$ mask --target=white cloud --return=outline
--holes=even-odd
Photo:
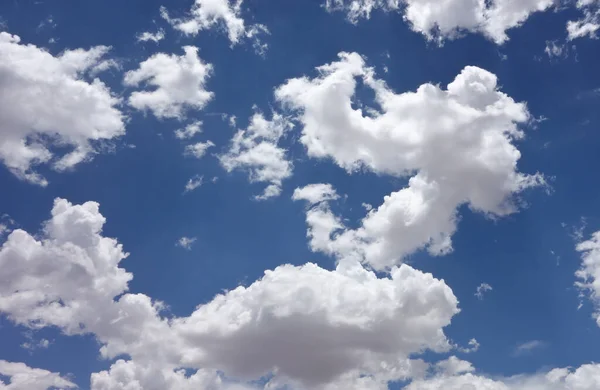
[[[489,291],[491,291],[493,290],[492,286],[486,283],[482,283],[477,287],[476,292],[474,295],[480,300],[483,300],[484,298],[484,294]]]
[[[163,29],[159,29],[158,31],[154,33],[150,32],[144,32],[137,35],[136,38],[138,42],[146,42],[151,41],[155,43],[159,42],[165,38],[165,33]]]
[[[255,50],[262,55],[268,46],[261,41],[260,36],[264,34],[269,34],[267,27],[261,24],[257,24],[246,26],[245,22],[241,15],[243,0],[195,0],[188,17],[184,18],[171,18],[164,6],[161,10],[162,17],[170,23],[173,27],[187,35],[196,35],[201,31],[217,27],[225,31],[232,45],[238,44],[242,40],[246,38],[252,40]]]
[[[286,156],[286,150],[279,146],[278,143],[287,131],[292,128],[292,124],[284,117],[278,114],[273,114],[272,120],[267,120],[262,113],[257,112],[251,117],[249,127],[245,130],[239,130],[233,137],[228,151],[219,157],[222,166],[229,172],[239,169],[248,172],[250,182],[269,183],[265,190],[255,198],[261,200],[280,195],[283,180],[291,176],[293,166]]]
[[[174,118],[183,119],[187,110],[200,110],[212,99],[213,93],[205,89],[206,79],[212,75],[212,65],[204,63],[198,56],[198,48],[191,46],[186,46],[182,49],[186,53],[180,56],[161,53],[156,54],[141,63],[138,69],[126,72],[124,79],[125,85],[136,87],[144,84],[151,88],[147,91],[136,91],[131,94],[128,100],[129,105],[139,110],[145,111],[149,110],[158,118]]]
[[[554,369],[548,372],[528,375],[520,375],[508,378],[492,378],[470,372],[460,375],[452,375],[452,373],[443,373],[430,378],[417,380],[407,386],[405,390],[464,390],[468,389],[487,390],[594,390],[600,388],[600,365],[594,364],[581,365],[575,370],[564,368]]]
[[[475,339],[474,338],[470,340],[469,339],[468,345],[465,349],[465,347],[459,347],[457,348],[459,352],[466,353],[473,353],[478,351],[480,347],[480,343]]]
[[[577,279],[576,286],[581,290],[583,294],[588,294],[591,301],[595,307],[594,317],[599,327],[600,325],[600,231],[593,234],[589,240],[580,242],[576,247],[577,251],[581,252],[582,260],[582,265],[576,273]]]
[[[189,238],[184,236],[185,237],[181,237],[177,242],[176,245],[182,248],[187,250],[191,250],[192,245],[197,241],[196,237]]]
[[[376,79],[372,68],[366,66],[363,58],[355,53],[340,53],[340,60],[318,68],[319,76],[312,79],[306,77],[291,79],[275,90],[277,99],[296,114],[302,128],[300,140],[306,148],[309,157],[329,159],[349,172],[365,169],[398,177],[411,176],[406,187],[385,197],[382,205],[367,214],[358,229],[348,229],[324,204],[311,210],[308,216],[310,229],[314,229],[312,222],[325,223],[331,230],[322,229],[320,239],[313,235],[312,248],[343,258],[349,256],[365,262],[378,269],[384,269],[398,263],[405,256],[425,247],[433,254],[443,254],[452,250],[451,237],[456,229],[458,207],[466,203],[473,210],[488,216],[500,217],[517,211],[514,199],[524,189],[545,184],[542,175],[524,175],[516,169],[520,154],[512,142],[525,136],[517,125],[528,123],[531,118],[525,103],[518,103],[498,89],[497,78],[491,73],[473,66],[466,67],[445,90],[434,84],[422,84],[416,91],[397,94],[390,90],[383,81]],[[353,105],[357,79],[374,92],[376,102],[380,108],[353,109]]]
[[[108,46],[97,46],[87,50],[67,50],[57,57],[33,45],[21,44],[18,36],[0,32],[0,55],[3,59],[0,64],[0,116],[2,120],[0,127],[0,159],[10,171],[20,178],[39,185],[47,185],[46,179],[34,170],[35,165],[48,164],[59,171],[71,168],[82,162],[90,159],[97,151],[96,145],[98,141],[115,139],[125,133],[124,118],[118,107],[121,101],[112,95],[110,89],[98,79],[87,81],[86,77],[94,68],[103,63],[103,58],[109,50]],[[57,145],[66,146],[69,151],[62,153],[52,149]]]
[[[591,38],[597,38],[597,32],[600,28],[600,0],[578,0],[576,4],[577,8],[583,12],[583,16],[581,19],[569,21],[567,24],[568,39],[571,40],[587,36]]]
[[[534,13],[547,10],[554,5],[554,0],[522,0],[518,1],[508,0],[448,0],[441,2],[437,0],[325,0],[326,8],[330,10],[341,10],[347,13],[349,19],[355,23],[362,18],[369,18],[372,9],[381,9],[385,11],[402,11],[404,19],[408,22],[413,30],[422,34],[429,40],[436,40],[441,42],[445,39],[453,39],[458,37],[464,32],[481,33],[499,45],[508,40],[507,30],[520,26]]]
[[[411,366],[407,360],[409,354],[428,348],[439,351],[450,348],[442,329],[458,311],[456,298],[444,283],[405,265],[391,272],[390,278],[379,279],[356,263],[347,262],[339,265],[335,271],[327,271],[311,263],[300,267],[285,265],[266,272],[263,278],[248,287],[241,287],[217,297],[211,302],[198,308],[190,317],[173,320],[173,328],[183,336],[185,345],[203,345],[204,349],[184,354],[184,361],[195,366],[218,367],[237,377],[254,378],[264,375],[276,367],[279,375],[299,381],[307,388],[317,389],[344,374],[372,374],[387,379],[403,377]]]
[[[0,376],[8,377],[9,383],[4,383],[0,377],[0,389],[11,390],[45,390],[57,388],[57,389],[78,388],[75,384],[61,376],[60,374],[37,368],[32,368],[22,363],[17,363],[0,360]]]
[[[194,157],[198,159],[202,158],[206,153],[208,149],[215,146],[213,142],[209,141],[204,142],[198,142],[194,144],[188,145],[185,148],[184,155]]]
[[[190,178],[186,184],[184,192],[185,193],[192,191],[196,189],[202,185],[204,180],[202,175],[195,175],[194,176]]]
[[[118,360],[110,368],[110,370],[92,374],[91,379],[91,390],[189,390],[196,390],[200,389],[213,390],[251,390],[250,386],[246,386],[230,382],[214,371],[206,370],[199,370],[188,377],[185,370],[166,370],[162,367],[149,366],[145,365],[137,364],[133,361]]]
[[[31,352],[32,352],[38,349],[46,349],[50,346],[51,342],[48,340],[43,338],[38,340],[36,340],[34,336],[34,332],[30,331],[26,331],[24,334],[26,341],[21,344],[22,348]]]
[[[546,343],[542,341],[538,340],[532,340],[517,345],[515,348],[513,355],[515,356],[519,356],[531,353],[534,350],[542,348],[546,346]]]
[[[223,378],[214,374],[217,369],[227,376],[247,380],[260,378],[271,373],[275,376],[273,383],[290,383],[313,389],[335,389],[358,388],[353,385],[369,383],[382,388],[388,380],[408,377],[414,372],[424,370],[424,362],[410,360],[409,356],[427,349],[447,352],[451,347],[442,330],[458,312],[456,297],[445,283],[406,265],[393,269],[388,278],[381,278],[354,262],[341,262],[333,272],[309,263],[303,266],[284,265],[265,273],[264,277],[246,288],[242,286],[218,295],[208,303],[199,305],[189,317],[162,318],[161,313],[165,305],[142,294],[126,293],[132,276],[118,265],[127,256],[118,242],[101,234],[105,220],[93,201],[78,206],[57,198],[50,218],[38,240],[23,230],[14,230],[0,249],[0,266],[5,277],[0,281],[0,311],[13,321],[34,328],[56,325],[67,334],[93,333],[101,344],[101,357],[112,359],[127,354],[131,362],[115,362],[111,370],[93,375],[93,390],[142,388],[150,390],[198,388]],[[200,378],[184,380],[182,369],[201,369]]]
[[[434,367],[435,371],[444,375],[449,375],[451,376],[459,374],[467,373],[476,371],[470,362],[459,359],[454,356],[452,356],[447,359],[442,361],[437,362]]]
[[[566,58],[568,55],[568,48],[567,44],[559,44],[555,41],[546,41],[546,46],[544,51],[548,56],[550,58]]]
[[[196,134],[198,134],[202,133],[202,126],[203,122],[201,121],[195,121],[185,126],[185,128],[176,130],[175,133],[176,138],[181,139],[181,140],[193,138]]]
[[[301,188],[296,188],[293,194],[292,199],[295,201],[302,200],[306,200],[311,206],[318,203],[331,200],[335,200],[339,198],[336,191],[331,184],[311,184]]]

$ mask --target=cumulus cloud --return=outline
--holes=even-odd
[[[251,390],[251,387],[225,380],[220,374],[213,371],[205,370],[199,370],[189,376],[186,374],[185,370],[166,370],[162,367],[140,365],[133,361],[118,360],[111,366],[109,370],[92,374],[91,379],[91,390],[128,390],[133,389],[156,390],[196,390],[200,389],[215,390]]]
[[[459,347],[457,348],[459,352],[466,353],[473,353],[478,351],[480,347],[480,343],[475,339],[474,338],[470,340],[469,341],[467,347]]]
[[[547,10],[555,4],[554,0],[522,0],[518,1],[508,0],[449,0],[441,2],[437,0],[326,0],[325,5],[328,10],[340,10],[346,12],[350,20],[355,23],[362,18],[369,18],[371,11],[375,9],[381,9],[385,11],[401,11],[405,20],[409,23],[413,30],[422,34],[429,40],[434,40],[441,42],[445,39],[455,39],[465,32],[481,33],[499,45],[508,41],[507,30],[520,26],[534,13]]]
[[[184,155],[194,157],[198,159],[202,158],[206,153],[208,149],[215,146],[213,142],[209,141],[204,142],[199,142],[185,146]]]
[[[417,380],[407,386],[405,390],[463,390],[467,389],[490,390],[592,390],[600,387],[600,365],[594,364],[586,364],[574,370],[567,368],[554,369],[546,373],[527,375],[520,375],[509,378],[492,378],[476,374],[470,369],[468,373],[457,372],[454,376],[451,371],[443,373],[430,378]]]
[[[292,128],[292,124],[283,115],[273,114],[272,120],[267,120],[262,113],[257,112],[251,118],[247,129],[238,131],[232,138],[228,151],[219,157],[222,166],[229,172],[239,169],[248,172],[250,182],[269,183],[262,194],[255,199],[262,200],[277,196],[281,193],[282,181],[292,175],[293,165],[287,158],[285,149],[279,146],[279,142],[288,130]]]
[[[9,170],[21,179],[43,186],[47,185],[47,180],[34,169],[36,165],[49,164],[58,171],[72,168],[82,162],[90,159],[98,150],[98,142],[110,140],[123,135],[125,131],[123,114],[119,110],[120,100],[113,95],[108,87],[98,79],[89,80],[89,76],[95,68],[106,62],[103,58],[109,51],[109,47],[99,46],[88,49],[67,50],[57,57],[47,51],[30,44],[22,44],[18,36],[0,32],[0,116],[2,120],[0,127],[0,159]],[[56,151],[56,146],[66,147],[67,152]]]
[[[358,388],[354,384],[377,384],[381,389],[390,380],[409,377],[416,371],[426,369],[423,362],[410,360],[410,356],[425,350],[448,351],[451,347],[442,330],[459,311],[457,300],[446,283],[406,265],[393,269],[388,278],[379,278],[356,262],[341,262],[333,272],[310,263],[303,266],[283,265],[265,273],[261,279],[246,287],[242,286],[218,295],[209,302],[201,305],[188,317],[162,317],[165,304],[153,300],[146,295],[127,292],[132,275],[118,265],[127,255],[117,240],[101,236],[105,220],[94,201],[75,206],[63,199],[56,199],[50,219],[37,239],[21,229],[13,231],[0,249],[0,267],[6,277],[0,281],[0,311],[13,321],[34,328],[57,326],[66,334],[93,333],[101,344],[101,356],[108,359],[128,355],[130,361],[116,361],[110,370],[93,375],[93,390],[142,388],[151,390],[197,388],[214,383],[232,383],[216,371],[245,381],[273,375],[273,383],[293,384],[312,389]],[[187,378],[181,369],[202,370]]]
[[[230,41],[232,46],[239,43],[244,39],[250,39],[258,53],[262,53],[266,50],[267,46],[261,39],[261,35],[269,34],[267,27],[260,24],[255,24],[247,26],[242,16],[242,10],[243,0],[195,0],[188,16],[184,18],[174,18],[170,17],[166,9],[162,7],[161,11],[162,17],[170,23],[173,27],[187,35],[196,35],[201,31],[213,28],[218,28],[226,32]]]
[[[22,363],[17,363],[0,360],[0,389],[13,390],[44,390],[58,388],[56,389],[78,388],[75,384],[61,376],[60,374],[37,368],[32,368]],[[8,383],[3,382],[3,377],[7,377]]]
[[[340,60],[317,68],[319,76],[291,79],[276,89],[275,95],[279,102],[293,113],[301,124],[301,143],[305,146],[309,157],[329,159],[350,173],[365,169],[381,174],[410,178],[406,187],[385,197],[382,205],[368,212],[357,229],[345,228],[341,218],[334,215],[324,203],[309,210],[307,217],[312,248],[342,258],[351,257],[365,262],[377,269],[386,269],[398,263],[405,256],[423,248],[436,255],[452,251],[451,238],[456,229],[458,207],[466,203],[471,210],[490,216],[500,217],[517,211],[515,197],[525,189],[545,184],[542,176],[521,174],[516,167],[521,154],[513,143],[525,136],[518,126],[527,124],[531,118],[525,103],[518,103],[499,90],[496,75],[479,68],[468,65],[445,89],[433,84],[422,84],[415,92],[395,93],[367,67],[363,58],[355,53],[340,53]],[[353,108],[357,79],[374,92],[377,107]]]
[[[296,188],[293,194],[292,199],[295,201],[301,200],[305,200],[311,205],[317,204],[326,201],[331,200],[335,200],[339,198],[336,191],[331,184],[311,184],[301,188]]]
[[[198,55],[198,48],[191,46],[185,46],[183,55],[159,53],[152,56],[140,64],[138,69],[129,71],[125,74],[124,81],[125,85],[135,87],[146,85],[150,89],[145,91],[133,91],[128,100],[128,104],[134,108],[143,111],[151,111],[158,119],[169,118],[183,119],[188,110],[201,110],[213,97],[213,93],[206,90],[206,82],[212,73],[212,65],[203,62]]]
[[[582,259],[582,265],[576,273],[578,280],[575,285],[581,290],[583,294],[588,294],[591,301],[595,305],[594,317],[599,327],[600,325],[600,231],[593,233],[590,239],[580,242],[575,249],[581,253]]]
[[[154,33],[150,32],[144,32],[137,35],[136,38],[138,42],[146,42],[151,41],[155,43],[159,42],[165,38],[165,33],[163,29],[159,29],[158,31]]]
[[[176,130],[175,133],[176,138],[183,140],[193,138],[196,134],[200,134],[202,132],[202,128],[203,122],[201,121],[195,121],[185,126],[185,128]]]

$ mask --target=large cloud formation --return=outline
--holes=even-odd
[[[57,56],[31,44],[22,44],[18,36],[0,32],[0,116],[2,120],[0,127],[0,159],[10,171],[20,178],[39,185],[47,186],[47,180],[33,169],[37,165],[47,163],[59,171],[71,168],[82,162],[90,159],[96,151],[97,142],[104,140],[110,140],[125,134],[123,115],[118,108],[120,100],[112,95],[110,89],[98,79],[88,80],[88,76],[106,68],[110,60],[102,60],[110,48],[103,46],[97,46],[87,50],[80,49],[68,50]],[[55,149],[67,146],[67,152],[63,154]]]
[[[346,12],[351,22],[356,22],[362,18],[368,18],[373,9],[381,9],[387,11],[402,11],[404,18],[410,25],[413,30],[422,34],[429,40],[436,40],[441,43],[444,39],[453,39],[465,32],[481,33],[497,44],[502,44],[508,40],[507,30],[517,27],[526,21],[533,13],[547,10],[555,4],[555,0],[490,0],[447,0],[443,1],[435,0],[325,0],[325,5],[328,10],[340,10]]]
[[[415,92],[395,93],[367,67],[363,58],[355,53],[341,53],[338,61],[317,68],[318,76],[291,79],[277,89],[275,95],[280,103],[291,110],[302,127],[300,140],[311,158],[328,158],[349,172],[365,169],[381,174],[410,178],[406,187],[385,197],[383,205],[369,212],[357,229],[345,228],[341,219],[333,215],[324,202],[311,209],[308,215],[312,248],[342,258],[351,258],[362,261],[379,270],[387,269],[400,262],[404,256],[425,247],[433,254],[443,254],[453,249],[451,238],[456,229],[456,213],[459,206],[466,204],[473,210],[488,215],[503,216],[517,211],[514,197],[525,189],[544,184],[543,176],[521,174],[516,167],[521,155],[513,142],[525,136],[519,127],[531,119],[525,104],[517,102],[499,90],[496,75],[479,68],[468,65],[445,89],[433,84],[422,84]],[[355,108],[357,81],[374,92],[376,107]]]
[[[451,347],[442,330],[458,312],[457,299],[445,283],[406,265],[393,269],[389,278],[379,278],[356,262],[341,262],[335,270],[329,271],[310,263],[300,266],[283,265],[265,273],[264,277],[247,287],[242,286],[218,295],[211,301],[198,307],[189,317],[167,319],[160,314],[165,305],[142,294],[126,293],[132,276],[119,265],[128,256],[116,240],[101,235],[105,220],[95,202],[74,205],[63,199],[57,199],[38,239],[20,229],[12,231],[0,249],[0,265],[4,276],[0,281],[0,312],[16,323],[33,328],[56,325],[67,335],[93,333],[101,344],[101,356],[110,359],[127,355],[131,360],[115,362],[110,370],[92,375],[92,390],[140,389],[231,388],[246,386],[226,378],[235,378],[246,381],[273,374],[272,385],[293,384],[301,388],[328,389],[352,387],[354,383],[373,383],[383,389],[387,381],[406,378],[423,369],[424,363],[410,359],[411,355],[425,350],[446,351]],[[187,377],[181,368],[201,371]]]

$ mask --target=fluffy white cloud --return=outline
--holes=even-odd
[[[0,282],[0,311],[15,322],[36,328],[55,324],[67,334],[93,333],[102,345],[100,352],[104,358],[115,358],[127,354],[131,362],[116,362],[110,370],[93,376],[93,389],[166,389],[196,388],[222,382],[222,376],[214,376],[215,369],[242,380],[257,379],[271,373],[275,375],[274,383],[292,383],[309,389],[382,388],[388,380],[408,377],[416,371],[424,369],[424,363],[410,360],[409,356],[427,349],[443,352],[451,347],[443,332],[458,310],[456,297],[445,283],[406,265],[394,268],[388,278],[379,278],[356,262],[341,262],[335,270],[329,271],[312,264],[301,266],[284,265],[265,273],[264,277],[246,288],[242,286],[219,295],[209,302],[200,306],[188,317],[162,318],[163,303],[152,301],[147,295],[126,293],[131,275],[118,266],[126,255],[116,240],[101,236],[104,218],[93,201],[76,206],[58,198],[39,240],[21,230],[14,230],[0,249],[0,265],[4,276]],[[203,371],[187,379],[179,368]]]
[[[470,362],[459,359],[454,356],[452,356],[447,359],[436,363],[434,366],[435,371],[444,375],[449,375],[451,376],[459,374],[467,373],[476,371]]]
[[[202,133],[202,126],[203,122],[201,121],[195,121],[185,126],[185,128],[176,130],[175,133],[176,138],[180,139],[182,140],[191,138],[198,134]]]
[[[277,114],[273,114],[272,120],[267,120],[262,113],[255,113],[250,120],[250,124],[246,130],[239,130],[233,137],[228,151],[219,157],[222,166],[229,172],[238,169],[247,171],[251,182],[269,183],[265,190],[255,198],[261,200],[280,195],[282,181],[292,175],[292,163],[286,158],[286,150],[279,146],[278,143],[287,131],[292,128],[292,124],[284,117]]]
[[[331,200],[335,200],[339,198],[336,191],[331,184],[311,184],[301,188],[296,188],[293,194],[292,199],[296,201],[301,200],[305,200],[311,205],[317,204],[326,201]]]
[[[600,325],[600,231],[594,233],[590,239],[582,242],[577,245],[577,250],[582,254],[582,264],[580,268],[576,273],[577,278],[581,279],[576,284],[584,293],[588,293],[590,298],[596,309],[594,316],[599,327]]]
[[[228,382],[219,375],[215,371],[199,370],[190,376],[186,375],[185,370],[166,370],[162,367],[149,366],[137,364],[133,361],[118,360],[111,366],[110,370],[92,374],[91,379],[91,390],[196,390],[200,389],[207,390],[250,390],[251,387]]]
[[[186,46],[182,49],[186,53],[180,56],[161,53],[156,54],[141,63],[138,69],[126,72],[124,79],[125,86],[139,87],[141,83],[147,85],[152,90],[142,91],[133,91],[128,100],[129,105],[139,110],[145,111],[149,110],[158,118],[175,118],[182,119],[185,115],[186,111],[191,109],[200,110],[212,99],[213,93],[206,90],[205,83],[212,73],[212,65],[204,63],[198,56],[198,48],[191,46]]]
[[[224,30],[227,34],[232,45],[239,43],[242,39],[247,38],[252,40],[255,48],[260,53],[266,51],[266,45],[260,39],[260,35],[269,33],[268,29],[264,25],[258,24],[247,26],[246,25],[241,15],[242,11],[243,0],[195,0],[188,17],[184,18],[171,18],[165,8],[161,8],[161,13],[164,19],[165,19],[178,30],[188,35],[196,35],[201,31],[217,27]]]
[[[482,33],[497,44],[502,44],[508,40],[507,30],[519,26],[526,21],[531,14],[549,9],[554,4],[554,0],[522,0],[518,1],[510,0],[447,0],[443,1],[435,0],[326,0],[326,7],[330,10],[342,10],[347,12],[349,19],[354,22],[361,18],[368,18],[372,10],[378,8],[387,11],[393,11],[402,10],[404,18],[410,25],[413,30],[422,34],[428,39],[441,41],[458,37],[464,32]]]
[[[212,141],[208,141],[204,142],[198,142],[194,144],[187,145],[185,148],[184,153],[186,156],[190,156],[199,159],[203,157],[206,153],[208,149],[215,146]]]
[[[106,62],[103,58],[109,50],[108,46],[97,46],[87,50],[68,50],[57,56],[33,45],[21,44],[18,36],[0,32],[0,114],[2,120],[0,126],[0,159],[8,169],[20,178],[42,186],[47,184],[46,179],[33,170],[36,165],[48,163],[58,171],[71,168],[83,161],[90,159],[97,150],[95,146],[99,141],[113,139],[124,134],[125,130],[123,116],[118,107],[121,101],[112,95],[108,87],[97,79],[90,81],[86,77],[96,68]],[[70,151],[63,153],[53,150],[53,146],[67,146]]]
[[[464,390],[468,389],[487,390],[594,390],[600,388],[600,365],[594,364],[586,364],[573,371],[566,368],[554,369],[546,373],[527,375],[521,375],[509,378],[499,379],[492,379],[485,376],[477,375],[470,372],[462,375],[454,375],[450,372],[441,374],[429,379],[417,380],[407,386],[405,390]]]
[[[457,301],[452,292],[443,282],[405,265],[392,271],[390,278],[380,279],[356,263],[341,263],[335,271],[327,271],[311,263],[300,267],[285,265],[266,272],[263,278],[248,287],[241,287],[219,296],[209,303],[199,307],[190,317],[173,320],[173,328],[183,337],[185,345],[202,345],[201,349],[185,351],[184,362],[193,365],[223,368],[226,373],[245,378],[259,377],[275,369],[278,374],[299,381],[308,388],[316,389],[348,373],[381,375],[388,380],[402,377],[410,372],[409,355],[428,348],[439,351],[448,349],[449,345],[442,330],[457,312]]]
[[[567,24],[568,39],[571,40],[587,36],[591,38],[597,38],[597,32],[600,28],[600,0],[578,0],[576,4],[578,8],[582,11],[584,15],[581,19],[570,21]]]
[[[517,163],[521,155],[512,142],[525,136],[517,125],[527,123],[531,119],[525,104],[516,102],[498,89],[496,75],[476,67],[466,67],[445,90],[434,84],[424,84],[415,91],[397,94],[390,90],[383,81],[376,79],[372,68],[367,67],[363,58],[355,53],[340,53],[340,60],[318,68],[319,76],[312,79],[306,77],[290,79],[275,91],[278,101],[294,112],[302,126],[300,139],[310,157],[329,159],[349,172],[363,169],[399,177],[411,176],[406,187],[385,197],[382,205],[368,213],[358,229],[347,229],[324,203],[310,209],[307,216],[312,248],[341,258],[350,257],[363,261],[378,269],[385,269],[399,262],[402,257],[424,247],[432,254],[443,254],[452,250],[451,237],[456,229],[456,209],[466,203],[472,210],[488,215],[501,216],[516,212],[514,197],[524,189],[544,184],[542,175],[526,175],[518,172]],[[357,79],[373,91],[379,108],[353,108]]]
[[[154,33],[149,32],[145,32],[138,34],[136,38],[138,42],[144,42],[151,41],[155,43],[159,42],[165,38],[165,33],[163,29],[161,29]]]
[[[57,389],[78,388],[75,384],[68,380],[60,376],[60,374],[41,369],[29,367],[22,363],[17,363],[0,360],[0,376],[8,377],[9,383],[4,383],[0,377],[0,390],[40,390]]]

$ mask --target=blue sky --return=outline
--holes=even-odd
[[[82,388],[95,390],[224,389],[393,389],[590,390],[599,388],[600,305],[600,206],[594,170],[599,164],[600,85],[598,39],[600,4],[595,0],[565,1],[559,6],[550,0],[506,1],[361,0],[267,1],[208,0],[67,2],[59,0],[13,0],[0,3],[0,244],[0,389]]]

